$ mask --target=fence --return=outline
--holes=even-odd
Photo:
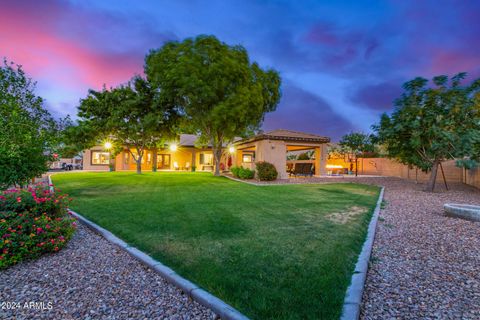
[[[430,177],[430,173],[425,173],[418,169],[412,169],[407,166],[390,159],[384,158],[364,158],[358,160],[358,170],[359,174],[389,176],[391,176],[423,182],[427,181]],[[456,166],[454,160],[442,162],[443,169],[447,182],[459,183],[463,183],[480,188],[480,171],[478,168],[474,170],[467,170]],[[441,170],[439,169],[436,183],[443,183],[443,178]]]

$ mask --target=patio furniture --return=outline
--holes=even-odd
[[[295,163],[293,171],[289,174],[291,175],[298,176],[313,176],[313,164],[311,163]]]

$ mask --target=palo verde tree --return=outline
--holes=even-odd
[[[355,160],[355,175],[358,176],[358,159],[366,154],[366,153],[374,151],[374,144],[371,136],[360,132],[351,132],[351,133],[344,135],[341,139],[339,143],[340,148],[338,151],[342,154],[348,154],[353,156]]]
[[[200,134],[200,142],[212,144],[215,164],[215,175],[219,175],[219,166],[223,148],[237,136],[246,136],[256,131],[260,126],[265,114],[275,110],[280,98],[280,78],[277,72],[273,70],[263,70],[256,62],[250,62],[248,54],[243,46],[231,46],[219,41],[216,37],[203,35],[195,38],[190,38],[180,42],[173,41],[167,43],[159,49],[150,51],[146,58],[145,71],[149,80],[160,89],[160,94],[168,100],[173,101],[182,110],[189,125],[194,128],[196,133]]]
[[[146,149],[157,146],[160,141],[166,140],[174,137],[175,127],[178,116],[176,108],[158,95],[158,90],[154,89],[146,79],[136,75],[128,84],[107,90],[98,91],[90,90],[88,96],[81,101],[79,108],[80,129],[76,132],[92,145],[100,139],[110,139],[115,146],[125,147],[136,163],[137,173],[141,173],[141,163]],[[95,138],[92,132],[97,133]]]
[[[0,188],[7,188],[16,185],[24,186],[33,178],[40,175],[48,170],[48,161],[52,159],[53,150],[58,130],[56,122],[43,106],[43,99],[35,94],[35,83],[27,76],[20,66],[4,61],[0,69]]]
[[[476,165],[480,155],[475,151],[480,141],[480,80],[477,80],[466,86],[461,85],[462,80],[466,77],[466,73],[459,73],[450,79],[443,75],[432,78],[433,85],[429,87],[429,80],[422,78],[416,78],[402,85],[405,91],[395,102],[396,108],[391,115],[383,114],[380,123],[374,127],[378,135],[379,142],[384,144],[388,156],[395,159],[404,164],[417,167],[425,172],[431,172],[425,191],[434,191],[438,168],[442,161],[453,159],[459,159],[459,164],[472,167]]]

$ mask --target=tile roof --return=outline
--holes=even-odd
[[[330,138],[328,137],[307,133],[289,130],[279,129],[259,134],[250,138],[244,139],[240,141],[236,142],[236,144],[242,144],[255,141],[262,140],[281,140],[293,142],[303,142],[322,143],[326,143],[330,142]]]

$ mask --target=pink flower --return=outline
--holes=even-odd
[[[46,226],[46,229],[50,229],[51,228],[49,224],[46,224],[45,228]]]
[[[40,227],[36,229],[37,234],[39,234],[43,232],[44,232],[42,228],[41,229]]]
[[[18,203],[21,203],[22,200],[21,197],[17,197],[17,199],[16,199]]]

